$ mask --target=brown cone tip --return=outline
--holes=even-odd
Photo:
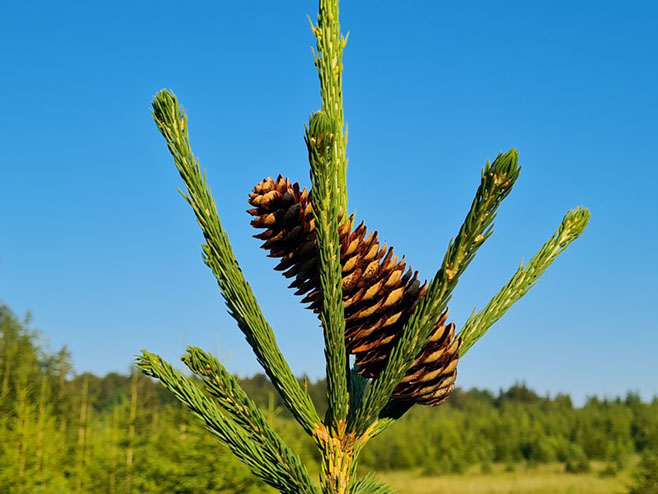
[[[448,314],[447,309],[435,325],[432,335],[423,348],[419,356],[412,365],[403,379],[393,392],[393,397],[400,400],[409,401],[430,406],[435,406],[441,404],[447,399],[454,388],[457,375],[457,367],[461,339],[455,339],[455,327],[453,323],[445,325]]]
[[[363,223],[353,228],[354,216],[343,221],[339,228],[343,277],[342,286],[346,321],[345,340],[348,353],[355,355],[360,374],[371,379],[378,376],[417,303],[426,293],[427,283],[420,284],[417,273],[408,267],[404,258],[400,259],[393,254],[393,249],[379,243],[377,232],[369,232]],[[296,289],[295,295],[305,296],[301,301],[317,313],[322,303],[315,245],[315,228],[312,208],[308,191],[280,175],[276,180],[268,178],[257,184],[249,195],[249,204],[254,207],[247,212],[254,217],[250,225],[265,231],[253,236],[264,241],[261,247],[269,251],[268,257],[281,258],[275,270],[283,271],[284,276],[293,280],[289,287]],[[394,393],[395,398],[431,405],[439,404],[446,399],[454,386],[459,343],[454,341],[454,324],[445,326],[447,311],[437,323],[430,339]]]

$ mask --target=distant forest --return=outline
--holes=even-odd
[[[225,450],[159,384],[135,371],[130,375],[111,373],[103,377],[74,374],[69,353],[64,349],[50,354],[41,346],[38,334],[29,328],[29,322],[16,317],[7,306],[0,306],[0,490],[4,493],[93,493],[124,494],[133,492],[198,494],[210,492],[245,493],[270,492]],[[606,474],[614,475],[631,457],[649,448],[658,449],[658,397],[647,403],[634,394],[611,400],[589,398],[583,407],[574,407],[569,396],[541,397],[522,384],[496,394],[482,390],[456,390],[447,403],[438,408],[416,407],[396,425],[368,445],[361,455],[363,466],[373,470],[414,469],[430,475],[461,471],[476,466],[485,471],[494,463],[501,463],[512,469],[521,464],[563,462],[567,472],[588,471],[591,460],[603,461]],[[264,375],[241,380],[242,387],[263,407],[289,445],[311,464],[315,461],[315,448],[294,423]],[[309,391],[319,409],[324,410],[325,383],[308,383]]]

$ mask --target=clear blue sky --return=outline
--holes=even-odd
[[[343,0],[342,26],[350,35],[344,61],[345,112],[349,127],[349,206],[427,278],[435,272],[450,237],[457,232],[477,186],[481,167],[501,150],[517,147],[524,168],[515,190],[501,208],[494,235],[472,264],[451,302],[451,315],[459,327],[475,305],[481,308],[514,271],[521,258],[528,259],[554,230],[567,210],[583,203],[594,214],[588,231],[551,268],[539,285],[504,317],[460,364],[460,385],[497,389],[522,379],[541,392],[570,392],[579,400],[592,393],[611,396],[638,389],[646,398],[658,393],[657,255],[656,145],[658,137],[658,3],[646,2],[467,2]],[[295,373],[319,377],[324,373],[321,332],[313,315],[302,309],[254,238],[245,209],[247,194],[259,179],[280,173],[309,184],[302,125],[319,104],[319,90],[309,48],[313,41],[305,15],[316,16],[316,2],[12,2],[4,5],[0,49],[3,64],[0,174],[0,299],[19,313],[29,309],[54,350],[65,343],[71,349],[77,371],[127,371],[133,355],[144,347],[175,360],[187,343],[217,351],[231,371],[251,375],[259,367],[226,311],[211,274],[201,262],[199,232],[190,211],[176,191],[179,181],[165,146],[149,116],[149,100],[162,87],[173,89],[189,112],[192,144],[208,174],[222,217],[240,261]]]

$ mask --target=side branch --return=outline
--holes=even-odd
[[[352,494],[397,494],[397,490],[390,486],[381,482],[373,474],[369,474],[357,481],[352,491]]]
[[[475,315],[475,310],[469,318],[458,336],[463,340],[460,350],[460,356],[465,355],[475,342],[483,336],[493,324],[503,316],[511,306],[523,297],[537,282],[546,270],[561,253],[576,239],[583,233],[589,221],[590,213],[587,209],[580,207],[568,212],[555,233],[541,248],[525,267],[522,263],[513,276],[492,299],[483,310]]]
[[[203,247],[204,261],[214,274],[231,314],[237,322],[260,363],[290,411],[310,435],[320,421],[309,395],[302,388],[289,367],[276,342],[273,331],[265,319],[253,293],[240,268],[231,247],[228,237],[221,224],[214,200],[201,168],[190,147],[186,115],[182,112],[175,96],[165,90],[157,94],[153,102],[153,115],[157,126],[164,137],[187,191],[184,197],[193,209],[206,241]]]
[[[267,452],[261,445],[254,441],[239,427],[225,416],[212,400],[205,395],[196,385],[186,379],[169,364],[159,356],[143,351],[137,362],[137,367],[147,375],[157,378],[165,388],[173,392],[176,397],[189,408],[191,412],[204,422],[208,430],[219,438],[221,442],[233,452],[239,460],[249,466],[253,473],[269,485],[286,494],[317,494],[317,490],[309,485],[300,485],[297,478],[291,476],[284,463],[273,461],[263,461],[268,457]]]
[[[362,432],[375,421],[387,403],[393,390],[403,377],[427,341],[433,326],[447,306],[448,302],[460,276],[473,259],[478,249],[493,232],[492,226],[498,207],[511,190],[520,173],[517,150],[512,150],[504,154],[499,154],[492,164],[487,163],[481,174],[481,182],[466,218],[455,240],[450,242],[440,269],[431,281],[426,295],[420,302],[402,331],[402,335],[392,352],[383,371],[368,391],[363,403],[357,414],[356,425],[357,430]]]
[[[191,371],[200,376],[208,393],[216,398],[221,407],[227,412],[235,423],[244,429],[251,439],[263,448],[264,459],[272,463],[280,464],[290,478],[294,480],[298,486],[302,486],[305,492],[317,492],[305,467],[297,455],[293,453],[276,432],[272,429],[262,412],[257,406],[247,395],[233,376],[227,372],[223,365],[211,355],[196,347],[188,347],[188,351],[182,358],[183,362],[189,367]]]

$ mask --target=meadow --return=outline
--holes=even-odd
[[[482,473],[476,470],[462,474],[451,474],[440,476],[425,476],[419,472],[409,471],[380,473],[379,478],[398,488],[399,494],[434,494],[443,492],[453,494],[623,494],[628,492],[628,487],[632,481],[632,468],[627,468],[613,476],[592,472],[575,474],[565,473],[563,464],[550,464],[529,468],[520,466],[513,472],[507,471],[506,465],[494,465],[490,473]]]

